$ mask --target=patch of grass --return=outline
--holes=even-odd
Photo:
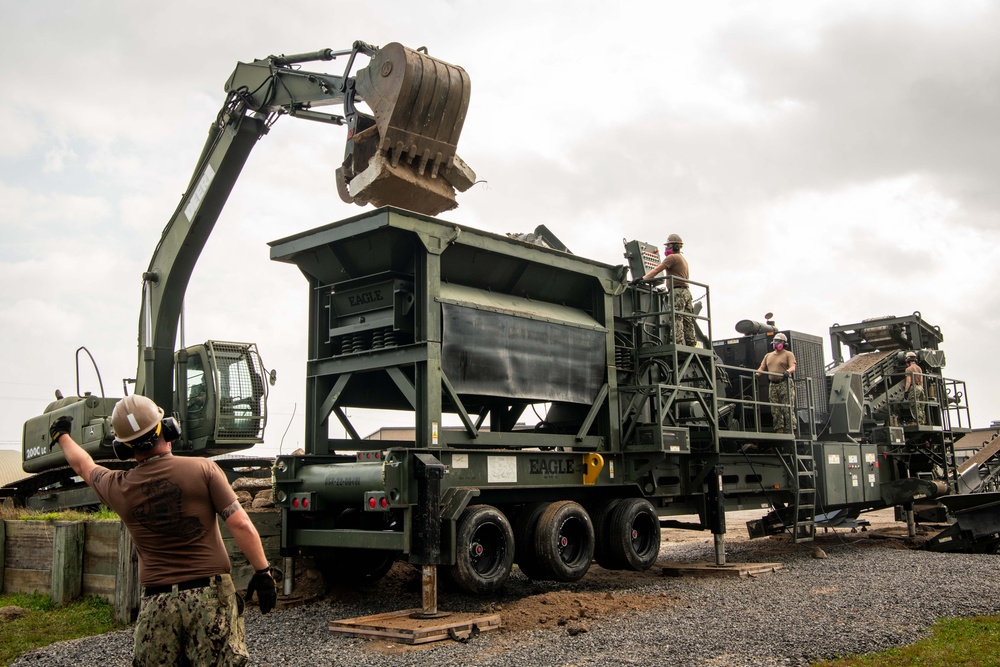
[[[3,621],[0,625],[0,666],[6,666],[24,652],[56,642],[100,634],[125,627],[114,621],[114,607],[102,598],[89,596],[62,607],[55,606],[50,597],[37,594],[22,594],[0,595],[0,607],[17,606],[29,610],[25,616]]]
[[[95,511],[66,510],[49,512],[42,512],[21,508],[15,509],[5,513],[3,518],[10,520],[61,521],[119,521],[119,516],[108,507],[102,505]]]
[[[933,627],[931,636],[912,645],[887,651],[879,654],[849,657],[815,663],[815,667],[994,667],[1000,664],[1000,616],[981,616],[956,619],[939,619]]]

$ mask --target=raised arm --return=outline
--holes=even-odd
[[[69,435],[72,419],[71,417],[61,417],[52,423],[50,430],[51,437],[61,448],[68,463],[77,474],[89,485],[91,484],[91,472],[98,467],[91,456]]]

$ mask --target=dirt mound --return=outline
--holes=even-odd
[[[529,596],[503,604],[488,605],[483,611],[502,614],[503,629],[509,632],[516,632],[564,626],[568,629],[584,627],[587,619],[597,619],[615,615],[624,615],[635,611],[655,609],[664,609],[677,604],[679,599],[665,595],[649,595],[603,592],[573,591],[558,591]]]

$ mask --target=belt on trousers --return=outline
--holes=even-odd
[[[150,586],[144,587],[144,596],[148,596],[185,590],[207,587],[214,581],[221,581],[221,575],[215,575],[215,577],[204,577],[185,581],[174,584],[166,585]]]

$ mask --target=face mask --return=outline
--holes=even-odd
[[[664,253],[664,257],[670,256],[673,252],[672,248],[668,247],[666,247]]]
[[[776,352],[777,351],[782,351],[784,346],[782,342],[775,342],[773,346]]]

